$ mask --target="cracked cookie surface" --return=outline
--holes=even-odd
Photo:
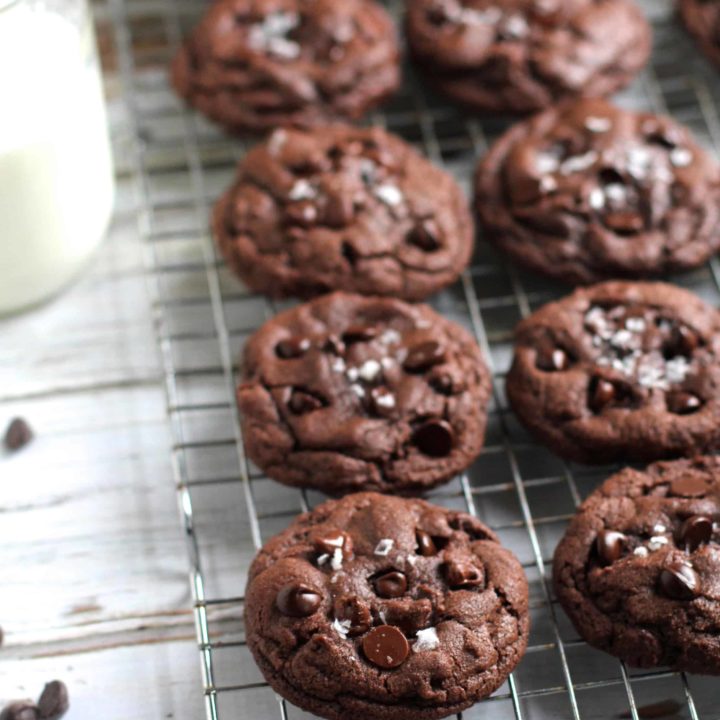
[[[274,689],[295,704],[330,720],[365,717],[371,720],[432,720],[460,712],[499,687],[521,658],[526,648],[529,625],[527,582],[520,564],[511,552],[500,545],[494,533],[472,516],[435,506],[423,501],[364,492],[326,503],[297,519],[287,530],[270,540],[256,557],[249,574],[245,610],[247,642],[263,674]]]
[[[506,384],[508,398],[516,414],[531,432],[561,456],[587,463],[607,463],[619,460],[652,460],[689,455],[720,448],[720,314],[693,294],[678,287],[661,283],[609,282],[581,289],[557,302],[549,303],[520,323],[516,331],[515,357]]]
[[[234,184],[217,203],[213,216],[214,235],[221,251],[236,274],[253,290],[273,296],[311,297],[334,289],[420,300],[454,282],[470,260],[474,242],[472,218],[465,198],[454,178],[433,165],[402,140],[377,128],[367,129],[336,125],[308,131],[277,130],[267,142],[256,147],[241,161]]]
[[[720,246],[720,166],[696,144],[688,130],[667,117],[622,110],[600,99],[565,103],[511,128],[497,141],[480,164],[476,176],[475,204],[486,238],[519,263],[544,274],[573,284],[612,279],[653,276],[694,268],[705,262]]]
[[[491,0],[407,0],[407,31],[411,52],[425,74],[440,90],[456,100],[478,110],[524,113],[539,110],[568,97],[609,95],[630,82],[648,60],[651,44],[650,27],[636,4],[628,0],[508,0],[501,3]]]
[[[479,347],[468,332],[423,305],[410,305],[398,300],[333,293],[282,313],[269,321],[249,339],[245,347],[238,398],[248,456],[272,478],[290,485],[316,488],[334,496],[362,489],[404,494],[415,493],[447,481],[470,465],[483,445],[491,380]]]
[[[393,22],[384,8],[371,0],[220,0],[211,5],[176,56],[172,66],[172,82],[179,95],[210,118],[234,132],[260,133],[282,126],[308,127],[339,119],[357,119],[394,92],[400,83],[399,47]]]
[[[696,459],[656,463],[643,470],[625,469],[609,479],[584,502],[554,554],[554,579],[557,596],[581,636],[592,645],[639,667],[665,666],[702,674],[720,674],[720,479],[720,460],[714,456]]]

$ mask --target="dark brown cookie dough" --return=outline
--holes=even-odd
[[[657,463],[642,471],[627,469],[610,478],[584,502],[554,554],[554,577],[557,596],[581,636],[593,645],[639,667],[670,666],[675,669],[704,674],[720,675],[720,470],[720,461],[716,456],[696,459]]]
[[[290,485],[315,488],[333,495],[365,489],[405,494],[418,492],[447,481],[470,465],[482,448],[486,423],[486,409],[490,394],[490,377],[479,348],[468,331],[438,315],[425,305],[409,305],[401,301],[334,293],[287,311],[270,320],[247,342],[238,396],[247,453],[270,477]]]
[[[587,283],[611,278],[652,276],[697,267],[720,248],[720,169],[715,161],[695,143],[688,131],[668,117],[624,111],[601,100],[580,100],[560,105],[511,128],[491,149],[478,168],[476,179],[476,208],[486,238],[519,263],[544,274],[571,283]]]
[[[421,300],[455,281],[470,260],[474,242],[473,222],[464,195],[452,177],[430,163],[404,141],[377,128],[368,129],[337,125],[308,131],[277,130],[267,142],[254,148],[240,164],[236,181],[216,205],[212,220],[218,246],[233,269],[252,290],[276,297],[309,297],[336,289],[375,295],[387,295],[413,301]]]
[[[291,527],[267,543],[251,566],[246,594],[245,619],[248,645],[271,687],[294,704],[330,720],[365,718],[372,720],[431,720],[458,713],[497,689],[521,659],[526,647],[529,627],[527,582],[518,560],[499,543],[494,533],[472,516],[413,500],[363,493],[331,501],[298,518]]]
[[[618,460],[651,460],[690,455],[720,447],[720,314],[688,291],[668,284],[610,282],[579,290],[563,300],[546,305],[517,326],[515,359],[507,378],[507,396],[515,412],[530,431],[560,455],[586,463],[606,463]]]
[[[651,30],[639,8],[630,0],[511,0],[500,3],[492,0],[407,0],[407,33],[412,53],[425,74],[442,91],[454,99],[478,110],[524,113],[539,110],[568,97],[609,95],[630,82],[647,61],[651,46]]]
[[[718,66],[720,66],[720,3],[716,0],[679,0],[678,5],[681,16],[686,27],[696,40],[703,53]]]
[[[219,0],[213,3],[177,55],[172,66],[172,82],[179,95],[213,120],[234,132],[262,132],[281,126],[307,127],[342,118],[357,119],[397,90],[400,81],[399,48],[393,23],[387,11],[371,0]]]

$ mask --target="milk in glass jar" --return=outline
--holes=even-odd
[[[0,0],[0,315],[18,311],[49,298],[75,277],[104,236],[113,209],[114,181],[102,85],[90,14],[85,0]]]

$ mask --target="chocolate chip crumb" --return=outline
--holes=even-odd
[[[4,445],[6,449],[12,452],[19,450],[31,442],[34,436],[32,429],[25,419],[20,417],[16,417],[9,424],[5,433],[4,440]]]

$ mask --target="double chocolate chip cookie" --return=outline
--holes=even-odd
[[[395,91],[400,81],[398,41],[392,20],[382,7],[371,0],[219,0],[211,5],[174,60],[172,68],[172,81],[179,95],[213,120],[234,132],[263,132],[279,126],[311,126],[341,118],[357,119]]]
[[[653,464],[644,471],[626,469],[609,479],[584,502],[554,554],[554,577],[557,596],[581,636],[591,644],[639,667],[666,666],[695,673],[720,675],[720,525],[720,461],[716,456]]]
[[[308,297],[335,289],[420,300],[455,281],[470,259],[474,242],[473,222],[463,193],[452,177],[433,165],[401,139],[378,128],[367,129],[336,125],[308,131],[277,130],[267,142],[254,148],[240,164],[236,181],[220,200],[214,210],[213,227],[218,246],[232,268],[253,290],[276,297],[293,296]]]
[[[454,99],[482,111],[529,112],[539,110],[567,97],[609,95],[628,83],[646,63],[651,49],[651,32],[647,22],[635,3],[628,0],[459,0],[407,0],[408,39],[412,53],[426,75],[441,90]]]
[[[526,648],[529,627],[527,582],[518,560],[500,544],[494,533],[474,517],[414,500],[365,493],[326,503],[299,518],[287,530],[267,542],[251,566],[246,594],[245,617],[248,645],[269,684],[290,702],[330,720],[365,717],[369,720],[432,720],[457,713],[496,690],[519,662]]]
[[[611,278],[652,276],[692,268],[703,263],[720,248],[720,166],[694,142],[689,132],[668,117],[624,111],[601,100],[581,100],[560,105],[514,127],[502,136],[479,166],[476,178],[476,208],[487,238],[516,261],[536,271],[570,283],[587,283]]]
[[[473,461],[482,448],[490,389],[489,374],[477,344],[466,330],[438,315],[425,305],[408,305],[402,301],[335,293],[282,313],[269,321],[247,342],[238,396],[247,453],[270,477],[290,485],[315,488],[336,495],[361,489],[374,489],[396,493],[415,493],[449,480]]]
[[[685,25],[690,33],[694,36],[704,54],[716,64],[720,66],[720,3],[716,0],[679,0],[678,4],[680,13]]]
[[[607,463],[618,460],[656,460],[720,448],[720,313],[686,290],[666,284],[610,282],[579,290],[561,301],[548,304],[518,325],[515,359],[507,378],[507,395],[518,418],[538,437],[561,456],[589,463]]]

